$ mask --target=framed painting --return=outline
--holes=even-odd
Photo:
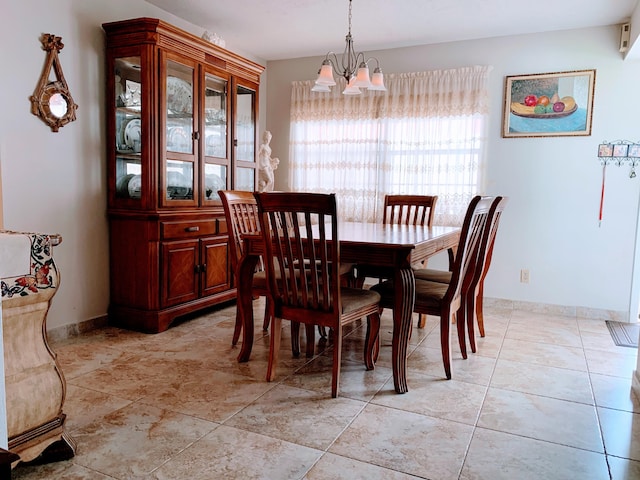
[[[596,70],[585,70],[540,74],[532,74],[506,77],[504,103],[502,136],[506,138],[523,137],[579,136],[591,136],[591,124]]]

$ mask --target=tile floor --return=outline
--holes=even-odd
[[[519,311],[488,309],[486,315],[487,336],[479,341],[479,350],[465,361],[454,347],[453,380],[444,380],[436,318],[429,317],[426,329],[413,329],[408,362],[408,394],[394,394],[390,366],[391,312],[384,311],[381,350],[376,370],[367,372],[360,363],[364,334],[360,327],[345,334],[340,398],[330,399],[331,357],[326,350],[310,360],[282,351],[277,382],[265,382],[268,336],[256,335],[251,362],[240,364],[235,360],[239,349],[230,346],[235,309],[232,305],[180,323],[161,334],[147,335],[108,327],[53,344],[67,380],[67,429],[79,445],[74,459],[40,466],[19,465],[13,472],[14,479],[270,479],[348,479],[513,480],[542,479],[619,480],[640,478],[640,404],[630,391],[632,374],[636,368],[637,349],[614,346],[604,322]],[[263,303],[255,301],[257,333],[261,333]]]

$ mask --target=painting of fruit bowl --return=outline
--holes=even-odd
[[[590,135],[594,86],[595,82],[595,70],[578,71],[523,75],[506,77],[502,137],[530,137]]]

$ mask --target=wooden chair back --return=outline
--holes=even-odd
[[[229,238],[229,250],[231,266],[236,279],[239,278],[238,271],[239,262],[244,252],[244,244],[241,236],[248,234],[260,234],[260,226],[257,202],[252,192],[231,190],[222,190],[218,192],[223,205]],[[240,309],[238,307],[232,341],[232,345],[237,345],[242,329],[242,321]],[[267,286],[262,276],[258,282],[254,276],[253,283],[253,290],[255,294],[267,297]],[[262,329],[267,330],[270,320],[269,306],[266,306]],[[264,272],[263,260],[260,258],[256,267],[256,272]],[[292,347],[295,351],[300,347],[293,342]]]
[[[479,250],[479,256],[467,296],[467,303],[465,311],[465,318],[471,349],[475,353],[476,347],[474,327],[474,318],[478,325],[479,333],[483,338],[485,335],[483,313],[483,291],[484,281],[489,269],[492,257],[495,240],[501,216],[508,200],[506,197],[497,196],[494,201],[491,208]]]
[[[386,195],[385,198],[383,216],[383,224],[427,225],[432,227],[436,204],[438,197],[436,196],[416,195]]]
[[[260,212],[261,227],[265,241],[265,261],[268,281],[276,316],[292,320],[335,328],[339,324],[340,310],[339,247],[337,225],[336,199],[334,194],[328,195],[308,193],[278,193],[256,194]]]
[[[242,235],[260,233],[260,226],[257,203],[253,193],[245,191],[237,191],[227,190],[218,192],[222,202],[228,227],[230,257],[232,268],[235,272],[239,260],[243,253],[243,248]]]
[[[489,216],[489,220],[483,236],[482,242],[480,248],[480,253],[481,257],[478,262],[478,267],[474,273],[473,283],[476,284],[484,280],[489,269],[493,251],[496,236],[501,216],[508,201],[508,197],[497,196],[494,200]]]
[[[312,354],[314,325],[332,328],[333,334],[332,397],[338,397],[342,348],[342,326],[367,318],[367,330],[364,349],[364,362],[367,369],[373,369],[379,346],[380,312],[380,295],[374,291],[341,287],[340,254],[336,200],[335,194],[291,193],[256,193],[263,239],[265,246],[265,261],[269,293],[268,297],[273,319],[272,321],[267,380],[274,380],[278,353],[280,349],[281,323],[283,318],[292,321],[292,326],[298,322],[307,324],[307,355]]]
[[[443,301],[451,305],[450,311],[454,312],[458,310],[461,304],[462,293],[469,289],[477,263],[482,236],[494,198],[475,196],[471,201],[467,209],[461,230],[460,239],[453,266],[449,287]]]

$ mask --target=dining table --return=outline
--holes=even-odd
[[[411,266],[443,251],[448,251],[449,263],[453,261],[454,252],[458,244],[460,233],[460,227],[386,224],[365,222],[338,222],[338,231],[341,263],[347,263],[374,266],[394,282],[395,297],[393,312],[392,364],[395,392],[405,394],[408,390],[406,375],[406,360],[415,296],[415,276]],[[264,240],[260,234],[243,235],[244,253],[237,266],[237,306],[243,322],[243,338],[238,361],[244,362],[249,361],[254,340],[254,332],[252,280],[259,258],[264,252]]]

